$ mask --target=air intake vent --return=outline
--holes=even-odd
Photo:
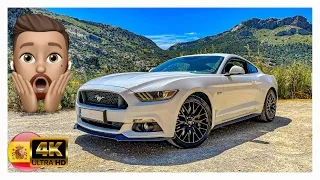
[[[107,107],[115,108],[126,109],[128,105],[127,104],[125,100],[118,94],[116,93],[103,91],[89,90],[84,90],[86,91],[81,91],[79,94],[79,102],[84,104],[96,106]]]

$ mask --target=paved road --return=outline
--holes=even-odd
[[[277,116],[273,122],[269,123],[257,122],[253,120],[249,120],[218,129],[213,131],[210,136],[204,144],[197,148],[191,149],[178,149],[165,142],[118,142],[88,135],[79,131],[73,129],[75,114],[74,110],[62,111],[52,114],[46,114],[30,115],[21,113],[9,112],[8,117],[9,124],[8,127],[8,141],[17,134],[24,131],[31,131],[43,136],[64,136],[69,138],[69,166],[65,168],[59,168],[51,167],[36,170],[40,172],[53,171],[61,171],[84,172],[88,171],[103,172],[137,172],[191,172],[259,172],[263,171],[272,172],[312,172],[312,100],[295,100],[293,101],[282,101],[278,103],[278,107]],[[12,165],[8,163],[8,167],[9,171],[17,171]]]

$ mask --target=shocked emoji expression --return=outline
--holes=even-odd
[[[24,32],[19,35],[16,41],[14,48],[14,54],[12,58],[13,66],[15,71],[19,74],[26,80],[30,82],[36,95],[39,100],[44,99],[46,94],[47,93],[52,81],[56,80],[57,81],[61,75],[67,71],[68,65],[68,61],[71,59],[68,56],[68,49],[64,38],[62,34],[58,32],[54,31],[49,31],[47,32]]]

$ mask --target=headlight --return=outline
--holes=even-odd
[[[141,101],[158,101],[171,99],[178,91],[179,90],[167,90],[165,91],[161,91],[145,92],[141,92],[135,93],[135,96]]]

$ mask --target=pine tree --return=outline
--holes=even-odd
[[[212,43],[211,48],[211,52],[214,53],[215,53],[215,49]]]

